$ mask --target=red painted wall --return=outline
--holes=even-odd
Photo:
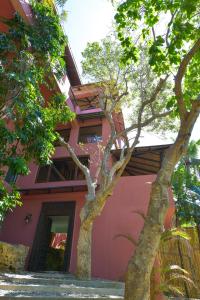
[[[0,17],[8,18],[9,19],[13,17],[15,12],[15,11],[10,1],[8,0],[1,0],[0,5]],[[0,31],[5,31],[7,30],[7,26],[4,24],[0,22]]]
[[[119,182],[112,196],[107,202],[101,215],[95,221],[93,231],[92,254],[92,273],[94,277],[119,280],[123,279],[128,261],[132,253],[134,247],[129,241],[123,238],[114,238],[119,234],[131,234],[136,241],[143,225],[143,221],[141,217],[133,212],[138,210],[146,212],[148,204],[149,195],[152,182],[156,176],[149,175],[147,176],[122,177]],[[76,264],[76,251],[78,235],[80,223],[79,216],[80,210],[84,202],[84,192],[65,193],[23,196],[24,205],[20,208],[16,208],[13,213],[9,214],[4,223],[0,235],[0,239],[10,243],[21,243],[30,247],[32,246],[36,228],[40,213],[42,202],[69,201],[76,201],[76,208],[73,237],[71,261],[70,262],[70,272],[74,272]],[[32,220],[29,224],[25,224],[24,219],[28,212],[32,214]],[[171,209],[173,211],[173,202]]]
[[[99,152],[97,144],[85,144],[82,148],[76,143],[78,142],[79,128],[85,126],[89,126],[102,124],[102,132],[103,144],[106,144],[110,131],[108,122],[105,118],[101,119],[97,119],[80,121],[75,121],[71,123],[71,128],[69,144],[73,147],[75,151],[78,156],[85,155],[89,155],[91,163],[90,164],[90,169],[93,176],[95,174],[96,168],[100,158]],[[36,188],[53,187],[65,186],[84,185],[85,181],[84,180],[74,181],[51,182],[43,183],[34,183],[37,175],[38,167],[35,163],[31,163],[29,167],[30,171],[29,175],[25,176],[20,176],[17,181],[17,185],[22,189]],[[64,147],[57,147],[53,158],[62,158],[69,157],[69,155]]]

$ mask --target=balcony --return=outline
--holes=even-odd
[[[61,159],[54,159],[51,165],[48,165],[39,167],[36,179],[36,183],[59,182],[62,181],[81,180],[85,180],[84,175],[82,172],[73,161],[71,158],[63,158]],[[80,160],[84,165],[88,166],[88,157],[80,157]]]
[[[77,113],[78,117],[91,114],[99,115],[103,116],[103,113],[99,105],[99,101],[98,97],[99,93],[99,88],[93,84],[86,84],[84,85],[80,85],[72,87],[70,91],[70,98],[73,104],[75,112]]]

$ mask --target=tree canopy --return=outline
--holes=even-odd
[[[82,54],[83,58],[82,63],[83,75],[88,81],[97,82],[99,86],[103,86],[107,89],[111,96],[115,89],[115,93],[121,93],[127,91],[117,107],[128,112],[123,116],[129,124],[137,123],[137,116],[141,103],[151,98],[159,80],[152,71],[148,61],[148,57],[147,46],[142,46],[141,44],[137,63],[131,60],[129,64],[123,64],[122,62],[124,53],[121,45],[116,36],[116,32],[114,32],[99,42],[88,43]],[[177,129],[178,120],[173,112],[166,105],[166,101],[171,100],[172,89],[172,85],[170,82],[167,84],[164,83],[153,101],[148,103],[143,113],[143,119],[147,119],[151,114],[158,115],[164,110],[166,113],[165,118],[159,118],[155,117],[152,121],[145,126],[145,130],[153,131],[165,134],[170,131],[173,132]]]
[[[118,33],[118,37],[124,49],[124,55],[123,62],[126,64],[132,59],[137,62],[139,52],[138,43],[142,41],[147,44],[149,57],[149,63],[152,68],[158,75],[169,74],[175,75],[177,66],[179,66],[184,56],[189,53],[176,77],[182,80],[184,76],[184,84],[182,90],[177,82],[175,86],[175,93],[167,103],[167,107],[172,107],[175,111],[178,109],[176,105],[175,96],[181,102],[184,97],[185,109],[191,109],[191,100],[195,100],[199,97],[200,81],[200,53],[198,50],[200,41],[199,38],[200,31],[199,24],[200,2],[195,0],[186,0],[176,1],[162,0],[158,1],[150,0],[143,1],[139,0],[129,1],[123,1],[119,6],[115,18],[117,25]]]
[[[124,50],[123,64],[127,64],[132,60],[137,63],[139,56],[141,43],[145,44],[148,50],[148,57],[150,66],[156,76],[164,76],[168,74],[170,82],[175,82],[173,89],[169,95],[165,100],[165,106],[172,109],[174,115],[179,117],[184,127],[184,116],[190,111],[193,104],[199,102],[200,80],[200,53],[199,49],[200,41],[199,17],[200,13],[200,2],[195,0],[193,1],[184,0],[178,1],[170,1],[166,0],[162,1],[147,0],[145,1],[135,0],[133,1],[124,1],[120,2],[115,18],[117,25],[118,37]],[[196,185],[198,180],[193,171],[193,165],[191,165],[189,171],[186,165],[187,155],[180,161],[175,171],[173,178],[174,189],[177,199],[178,214],[188,221],[191,216],[189,209],[194,210],[195,194],[190,189],[192,182]],[[191,196],[194,200],[193,203],[188,201]],[[189,150],[193,147],[191,143]],[[181,206],[183,210],[181,213]]]
[[[57,137],[55,128],[58,123],[64,123],[75,117],[66,104],[66,95],[60,94],[56,88],[56,80],[54,76],[59,80],[64,74],[65,63],[63,57],[67,41],[64,35],[61,27],[59,18],[49,5],[40,3],[33,1],[32,8],[34,16],[34,24],[30,25],[25,23],[18,13],[15,14],[14,18],[9,20],[4,19],[0,20],[7,26],[8,31],[0,33],[0,114],[1,118],[0,125],[0,137],[2,144],[0,152],[1,181],[0,188],[1,199],[0,200],[0,214],[3,214],[9,206],[15,205],[15,200],[19,201],[19,195],[15,189],[11,190],[8,194],[3,182],[6,172],[6,168],[9,168],[12,173],[25,175],[29,173],[28,164],[31,159],[35,159],[37,163],[50,163],[50,158],[54,152],[54,142]],[[47,100],[42,93],[42,86],[49,90],[52,96]]]

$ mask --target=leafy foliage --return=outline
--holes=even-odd
[[[60,6],[61,7],[63,7],[67,1],[68,0],[55,0],[56,4]]]
[[[32,6],[34,17],[34,25],[32,26],[25,23],[20,16],[16,13],[13,19],[9,20],[3,19],[4,24],[8,27],[8,32],[0,32],[0,114],[1,118],[0,125],[0,137],[2,144],[0,151],[0,165],[2,180],[5,176],[5,171],[7,167],[15,174],[20,174],[24,175],[29,172],[28,165],[29,161],[34,158],[39,163],[50,163],[50,158],[54,151],[54,142],[57,136],[54,130],[57,124],[67,122],[73,118],[73,114],[66,104],[66,96],[57,92],[56,87],[56,82],[53,73],[60,79],[63,75],[65,63],[63,59],[64,50],[67,42],[59,22],[59,18],[48,5],[33,1]],[[0,188],[1,198],[0,214],[3,215],[9,206],[9,198],[11,207],[18,203],[19,195],[15,190],[8,195],[2,182]],[[48,101],[45,100],[42,91],[48,90],[49,96]],[[16,200],[13,199],[15,194]]]
[[[176,199],[177,216],[181,224],[190,223],[199,224],[200,220],[200,160],[195,157],[197,157],[200,141],[197,142],[191,141],[188,150],[187,155],[182,158],[174,172],[172,179],[173,188]]]
[[[178,283],[184,282],[188,284],[193,288],[197,288],[191,277],[188,271],[184,269],[177,265],[171,265],[166,268],[161,269],[161,282],[159,286],[159,291],[164,293],[165,295],[172,296],[184,296],[185,294],[182,289],[178,286]]]
[[[2,182],[0,182],[0,223],[2,222],[6,212],[9,210],[12,210],[17,205],[21,206],[22,202],[20,200],[20,194],[13,185],[13,189],[12,190],[9,194]]]
[[[62,8],[63,8],[67,1],[68,0],[43,0],[43,3],[47,4],[51,6],[55,4]]]
[[[156,294],[156,292],[160,293],[161,292],[169,296],[180,296],[178,295],[184,296],[184,293],[185,294],[180,285],[180,283],[186,283],[193,287],[191,288],[196,288],[195,284],[191,278],[191,274],[185,269],[175,264],[165,265],[163,264],[164,260],[161,259],[159,264],[159,268],[155,268],[153,271],[153,275],[158,272],[160,276],[160,281],[155,291]],[[166,230],[162,233],[160,243],[161,244],[163,249],[165,249],[165,245],[170,241],[168,240],[176,240],[176,239],[185,241],[189,250],[190,245],[189,243],[190,237],[182,228],[172,228],[167,230]],[[160,256],[158,254],[158,260]]]
[[[116,37],[115,31],[113,34],[103,39],[99,42],[88,43],[87,46],[82,54],[83,58],[82,64],[83,72],[83,76],[90,81],[98,82],[99,86],[100,86],[107,90],[107,94],[111,98],[116,94],[122,93],[127,90],[119,106],[126,109],[128,122],[127,123],[132,124],[137,123],[138,114],[141,104],[151,98],[152,94],[155,89],[158,82],[153,73],[148,63],[148,56],[147,49],[141,46],[137,64],[133,62],[127,65],[122,64],[121,62],[123,58],[123,49]],[[147,106],[143,113],[143,120],[148,119],[153,110],[156,115],[166,109],[166,102],[171,99],[171,85],[169,84],[164,86],[157,99],[153,104],[151,103]],[[152,131],[165,133],[170,130],[173,131],[177,128],[177,121],[172,113],[170,116],[165,116],[165,119],[153,120],[147,129]]]
[[[200,32],[199,25],[200,2],[195,0],[182,0],[178,1],[160,0],[156,1],[152,0],[137,0],[131,1],[127,0],[122,2],[119,6],[115,19],[117,23],[118,37],[124,49],[124,53],[123,62],[126,64],[132,60],[137,61],[139,56],[139,52],[138,43],[144,43],[148,44],[149,63],[153,70],[159,75],[168,74],[166,73],[174,72],[185,55],[199,37]],[[183,93],[185,104],[189,110],[191,106],[191,101],[197,98],[199,94],[199,77],[200,53],[197,53],[191,61],[186,72]],[[175,107],[175,100],[173,96],[168,103],[168,107]]]
[[[155,276],[155,274],[159,274],[160,280],[156,285],[154,292],[156,294],[161,292],[167,295],[172,296],[176,296],[180,295],[184,296],[183,292],[179,286],[177,286],[179,282],[185,282],[192,286],[196,289],[196,287],[188,271],[175,264],[171,265],[163,265],[162,259],[159,264],[159,268],[154,267],[153,271],[152,276]],[[180,228],[172,228],[162,232],[160,244],[165,245],[169,240],[182,239],[186,241],[187,244],[191,237],[185,231]],[[132,236],[131,234],[117,234],[113,239],[120,238],[124,238],[130,242],[133,246],[137,246],[137,242]]]
[[[190,240],[190,238],[188,234],[183,230],[179,228],[171,228],[173,229],[165,230],[162,234],[161,239],[161,243],[167,242],[168,240],[172,239],[179,238],[187,240]]]

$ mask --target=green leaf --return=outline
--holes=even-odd
[[[2,118],[8,122],[0,121],[0,137],[2,144],[0,151],[0,162],[2,170],[9,168],[13,173],[25,175],[29,172],[28,165],[32,159],[39,163],[49,163],[55,149],[54,144],[56,137],[55,129],[57,125],[71,121],[75,116],[70,110],[66,103],[66,96],[61,94],[55,94],[55,81],[53,72],[55,71],[55,75],[60,78],[66,74],[66,67],[63,58],[67,40],[60,24],[60,19],[53,9],[52,5],[42,1],[32,1],[32,9],[34,16],[34,25],[26,24],[17,12],[11,19],[1,19],[8,27],[8,31],[0,34],[0,98]],[[6,171],[1,171],[1,210],[3,216],[9,208],[12,208],[19,203],[19,194],[13,186],[10,193],[5,190],[3,182]],[[44,85],[49,95],[55,95],[44,100],[43,96]],[[7,129],[7,122],[13,125]]]

